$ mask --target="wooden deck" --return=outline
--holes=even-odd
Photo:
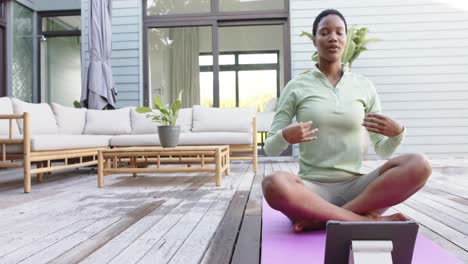
[[[120,174],[107,176],[105,188],[97,189],[96,169],[83,169],[46,175],[44,183],[33,183],[33,192],[24,195],[22,187],[22,173],[19,169],[0,170],[0,263],[202,263],[259,263],[261,251],[261,194],[260,185],[263,175],[275,170],[298,171],[297,161],[265,159],[259,163],[259,173],[253,174],[249,162],[231,164],[231,176],[223,176],[223,187],[215,187],[213,173],[167,173],[141,175],[136,178]],[[395,209],[404,213],[420,223],[421,231],[468,264],[468,160],[433,160],[434,172],[426,187],[416,195]],[[368,161],[365,165],[370,169],[377,167],[382,161]]]

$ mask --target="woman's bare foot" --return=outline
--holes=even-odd
[[[297,233],[308,231],[318,230],[325,229],[327,223],[319,221],[303,220],[298,220],[293,223],[293,231]],[[370,212],[363,215],[363,216],[367,217],[369,221],[407,221],[408,219],[406,216],[400,213],[396,213],[391,215],[386,216],[382,216],[378,214],[373,212]]]
[[[409,220],[408,217],[407,217],[401,213],[396,213],[391,215],[383,216],[373,212],[370,212],[363,215],[371,219],[371,221],[405,221]]]
[[[302,220],[298,220],[293,223],[293,231],[297,233],[299,233],[305,231],[309,231],[325,229],[327,223],[319,221]]]

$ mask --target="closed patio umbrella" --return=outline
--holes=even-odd
[[[90,109],[114,109],[116,100],[115,97],[117,94],[112,74],[111,63],[111,38],[112,34],[111,29],[111,0],[89,0],[89,7],[88,45],[89,57],[89,63],[82,89],[81,101],[81,105]]]

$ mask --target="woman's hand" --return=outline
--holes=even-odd
[[[369,114],[365,117],[364,121],[363,126],[370,132],[376,133],[384,135],[388,137],[392,137],[396,136],[402,132],[403,130],[403,126],[397,122],[390,118],[382,115],[376,114]]]
[[[317,128],[312,130],[312,121],[307,121],[309,122],[302,122],[294,124],[289,125],[289,126],[282,130],[282,133],[284,138],[288,143],[292,144],[312,141],[317,139],[318,138],[311,135],[315,134],[318,130]]]

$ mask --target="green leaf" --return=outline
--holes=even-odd
[[[162,109],[158,109],[160,110],[162,115],[165,116],[170,116],[170,112],[166,109],[164,108],[160,108]]]
[[[134,110],[136,110],[136,112],[141,113],[145,113],[152,112],[152,109],[148,107],[138,107]]]
[[[372,42],[379,41],[383,41],[383,39],[379,38],[368,38],[370,39],[366,39],[361,43],[366,44]]]
[[[77,108],[81,108],[81,105],[79,101],[75,100],[73,103],[74,107]]]
[[[181,101],[178,99],[174,101],[171,107],[172,112],[174,115],[178,115],[177,114],[179,110],[181,105]]]
[[[313,55],[312,56],[312,60],[316,62],[318,62],[319,58],[318,51],[315,51]]]
[[[309,37],[312,41],[314,36],[312,35],[314,34],[312,34],[308,32],[302,31],[302,34],[301,32],[300,37],[305,36]]]
[[[160,109],[164,108],[164,105],[161,99],[159,99],[161,98],[155,95],[153,98],[154,107],[157,109],[162,110]]]
[[[342,55],[342,63],[348,63],[349,60],[354,52],[356,45],[353,40],[355,32],[355,27],[352,25],[348,31],[347,40],[346,39],[347,44],[344,51]]]
[[[181,90],[178,95],[177,99],[180,101],[182,101],[182,98],[183,90]]]

